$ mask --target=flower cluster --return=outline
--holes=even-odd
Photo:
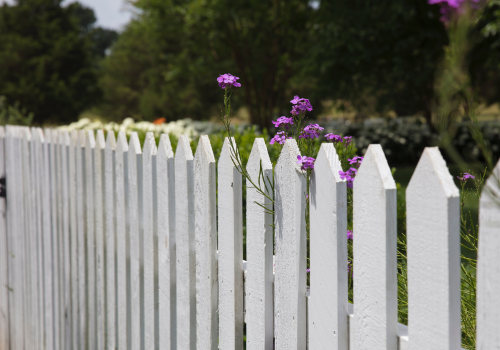
[[[345,180],[347,183],[347,187],[349,188],[353,188],[353,182],[358,170],[359,169],[355,168],[351,167],[351,168],[344,172],[345,171],[339,171],[339,174],[342,180]]]
[[[445,23],[449,22],[453,15],[462,13],[466,4],[471,3],[473,7],[477,7],[481,0],[428,0],[428,4],[432,5],[436,4],[440,5],[441,21]]]
[[[320,136],[320,132],[325,129],[317,124],[309,124],[302,130],[299,136],[299,138],[310,139],[318,138]]]
[[[217,78],[217,82],[218,82],[220,88],[224,89],[232,87],[241,87],[241,84],[236,81],[240,79],[241,78],[232,75],[232,74],[227,73],[221,75]]]
[[[353,234],[352,230],[347,230],[347,238],[348,240],[352,240],[353,238]]]
[[[314,169],[314,166],[315,158],[311,157],[303,156],[298,155],[297,157],[298,161],[297,162],[300,166],[301,164],[301,170],[310,170]]]
[[[351,166],[352,165],[358,165],[358,167],[361,163],[363,159],[363,157],[361,156],[356,156],[352,158],[349,158],[348,161]]]
[[[475,179],[475,176],[469,173],[465,172],[464,172],[462,176],[457,176],[457,177],[460,181],[465,182],[470,179],[472,180]]]
[[[294,98],[290,101],[293,105],[292,110],[289,112],[293,115],[298,115],[313,110],[313,108],[309,100],[305,98],[301,98],[298,96],[294,96]]]
[[[334,142],[335,143],[344,143],[346,147],[347,146],[352,142],[352,136],[347,136],[343,137],[340,135],[335,134],[331,133],[327,133],[325,136],[326,139]]]
[[[288,138],[286,132],[284,131],[279,131],[270,141],[269,143],[272,145],[275,143],[282,144],[280,145],[284,144],[286,139]]]
[[[282,127],[283,126],[286,128],[294,124],[293,119],[293,117],[280,116],[276,121],[272,121],[272,122],[276,128]]]

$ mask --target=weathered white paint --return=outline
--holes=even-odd
[[[128,191],[126,180],[127,174],[128,146],[125,133],[121,131],[118,136],[114,161],[115,161],[115,183],[114,194],[116,213],[114,220],[116,231],[115,241],[116,245],[116,316],[117,326],[116,324],[117,342],[116,344],[118,349],[127,349],[127,340],[129,337],[127,330],[127,319],[128,321],[127,307],[127,229],[126,225],[127,219],[126,195]]]
[[[106,139],[106,145],[104,151],[104,167],[103,171],[104,181],[104,217],[105,225],[104,229],[105,241],[105,313],[105,323],[106,327],[105,340],[105,349],[116,349],[116,311],[117,307],[116,302],[116,272],[115,261],[116,257],[115,230],[116,221],[115,204],[115,173],[114,169],[115,163],[115,154],[116,142],[114,132],[107,132]]]
[[[79,315],[78,326],[79,330],[78,335],[78,350],[86,349],[87,329],[87,322],[88,312],[87,308],[86,279],[86,264],[87,258],[85,245],[86,243],[86,219],[87,215],[85,197],[87,183],[85,175],[86,171],[85,148],[86,131],[79,131],[79,146],[76,147],[76,187],[77,185],[76,196],[77,226],[77,249],[78,257],[77,261],[78,277],[77,276],[78,310]]]
[[[275,185],[275,291],[275,347],[279,350],[306,349],[306,248],[305,213],[306,179],[297,163],[297,158],[299,150],[295,140],[289,139],[285,142],[276,167],[275,174],[276,178]]]
[[[194,204],[193,193],[194,189],[193,168],[193,154],[187,137],[183,135],[179,138],[175,156],[175,186],[176,235],[177,301],[176,305],[177,319],[177,349],[195,350],[196,346],[195,295],[195,272],[194,217],[190,214],[194,212]]]
[[[78,322],[79,318],[78,303],[78,246],[77,242],[78,234],[77,228],[78,224],[77,195],[77,179],[76,175],[77,159],[77,152],[80,152],[80,147],[78,133],[75,129],[71,134],[68,162],[69,170],[69,194],[70,200],[69,204],[70,216],[70,254],[71,276],[71,303],[72,307],[71,311],[71,326],[72,342],[70,347],[73,349],[79,349],[79,333]]]
[[[246,228],[247,266],[245,286],[246,350],[258,350],[262,349],[273,350],[273,227],[273,216],[262,207],[272,210],[272,201],[257,190],[250,181],[246,180]],[[253,145],[246,168],[252,182],[265,192],[271,198],[273,197],[272,182],[272,165],[267,150],[264,138],[256,138]]]
[[[9,342],[9,328],[8,299],[9,295],[8,291],[8,249],[7,242],[6,203],[5,198],[0,198],[0,348],[7,349]],[[0,126],[0,178],[5,178],[6,174],[6,153],[5,149],[6,139],[5,130],[3,126]]]
[[[94,160],[95,138],[93,130],[85,132],[85,171],[86,191],[85,195],[86,213],[86,224],[85,233],[87,245],[86,246],[86,274],[87,278],[86,282],[87,293],[86,297],[87,311],[87,320],[86,347],[97,349],[97,336],[96,327],[97,323],[96,306],[96,239],[95,216],[95,198],[94,194],[95,182]]]
[[[155,167],[157,149],[155,139],[153,133],[147,132],[143,148],[142,171],[142,229],[142,258],[143,280],[141,281],[143,294],[142,299],[143,303],[142,307],[143,317],[144,340],[143,349],[155,349],[155,333],[154,276],[154,252],[153,195],[153,174]]]
[[[130,336],[130,349],[139,349],[141,345],[141,316],[140,285],[140,242],[139,211],[140,205],[139,200],[142,196],[139,195],[139,186],[141,179],[142,159],[141,149],[137,133],[133,132],[130,136],[128,154],[128,176],[127,184],[128,190],[127,197],[128,213],[127,222],[128,228],[127,233],[128,255],[129,259],[128,292],[128,333]]]
[[[219,282],[219,349],[243,349],[243,269],[242,265],[243,257],[242,212],[242,178],[233,162],[237,159],[235,139],[225,138],[218,164],[218,220]]]
[[[159,348],[167,350],[175,349],[175,266],[175,201],[174,156],[168,135],[161,134],[157,154],[156,181],[156,191],[154,191],[156,202],[157,259],[158,265],[157,270],[158,278],[158,318],[157,335]]]
[[[500,248],[500,163],[499,162],[486,182],[481,194],[479,213],[479,240],[477,274],[477,350],[500,349],[500,333],[498,327],[500,324],[500,302],[498,296],[500,289],[500,267],[497,262]]]
[[[327,349],[348,350],[347,299],[347,242],[346,238],[347,222],[346,183],[341,180],[339,173],[342,168],[333,144],[329,143],[323,143],[319,151],[311,179],[310,188],[310,294],[308,302],[309,349]]]
[[[355,237],[353,244],[354,267],[353,271],[354,287],[354,322],[351,333],[353,335],[351,347],[354,350],[375,349],[386,350],[397,350],[397,258],[396,254],[397,242],[396,222],[397,218],[396,193],[396,186],[386,159],[380,145],[370,145],[366,153],[363,161],[355,178],[353,192],[353,230]]]
[[[216,212],[216,166],[215,159],[208,136],[204,135],[200,137],[196,151],[194,163],[195,237],[196,267],[196,311],[197,349],[218,349],[218,319],[217,315],[218,297],[217,262],[217,235]]]
[[[409,318],[408,322],[409,350],[450,350],[459,348],[461,340],[460,313],[460,245],[459,222],[460,215],[458,190],[455,185],[438,148],[426,148],[409,183],[406,194],[407,210],[407,241],[409,305],[408,310]]]

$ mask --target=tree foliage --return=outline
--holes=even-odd
[[[50,121],[65,122],[74,120],[76,116],[99,98],[100,92],[97,84],[98,62],[104,53],[104,47],[108,46],[113,39],[110,31],[96,30],[93,26],[95,19],[93,11],[77,3],[65,7],[61,6],[61,0],[19,0],[13,5],[4,4],[0,8],[0,95],[5,96],[9,104],[18,104],[29,112],[34,113],[34,122],[39,123]]]

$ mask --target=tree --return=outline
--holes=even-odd
[[[89,107],[99,98],[100,93],[97,83],[98,56],[102,55],[102,42],[98,45],[92,41],[93,24],[95,20],[92,10],[85,8],[79,4],[72,4],[67,7],[61,7],[61,0],[19,0],[13,5],[4,4],[0,9],[0,95],[4,95],[9,103],[18,104],[29,112],[34,113],[34,122],[40,124],[47,121],[56,122],[70,122],[83,110]]]

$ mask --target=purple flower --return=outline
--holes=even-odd
[[[313,139],[319,137],[320,133],[320,132],[325,129],[317,124],[310,124],[305,127],[304,128],[299,136],[299,138]]]
[[[310,268],[307,268],[306,271],[306,273],[310,273]]]
[[[347,147],[352,141],[352,136],[347,136],[343,137],[343,142]]]
[[[304,156],[302,156],[298,155],[297,157],[298,161],[297,162],[300,166],[301,164],[301,170],[315,169],[314,168],[314,166],[315,158]]]
[[[339,174],[342,180],[344,180],[347,182],[347,186],[348,188],[352,188],[354,179],[357,173],[357,169],[351,167],[350,169],[344,172],[345,171],[339,171]]]
[[[353,234],[352,230],[347,230],[347,238],[348,240],[352,240],[353,238]]]
[[[457,176],[457,177],[460,181],[465,182],[470,179],[475,179],[475,176],[469,173],[465,172],[464,172],[462,176]]]
[[[272,145],[277,142],[279,144],[284,144],[287,137],[287,135],[285,131],[279,131],[270,141],[269,143]]]
[[[441,20],[445,24],[449,22],[453,15],[462,13],[464,10],[464,6],[467,2],[472,3],[472,8],[477,8],[481,0],[428,0],[428,4],[432,5],[437,4],[440,6]]]
[[[236,81],[240,79],[241,78],[232,75],[232,74],[227,73],[221,75],[217,78],[217,82],[218,82],[220,88],[225,89],[229,87],[241,87],[241,84]]]
[[[329,133],[325,135],[325,138],[328,140],[330,140],[336,143],[342,142],[343,139],[342,136],[331,133]]]
[[[350,159],[348,159],[349,164],[351,165],[358,164],[358,165],[362,163],[363,157],[361,156],[356,156]]]
[[[293,125],[293,119],[292,117],[280,116],[276,121],[272,121],[272,122],[276,128],[277,128],[283,125],[286,127],[290,126],[288,125]]]
[[[314,110],[309,100],[305,98],[301,98],[298,96],[294,96],[294,98],[290,101],[293,105],[292,109],[290,113],[293,115],[298,115],[301,113],[305,113],[306,111],[310,111]]]

